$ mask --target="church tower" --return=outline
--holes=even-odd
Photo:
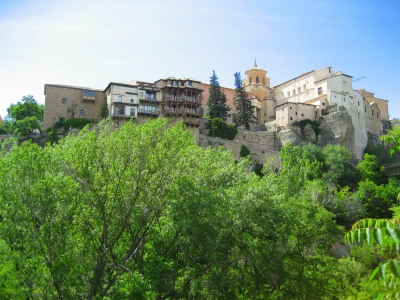
[[[248,93],[251,100],[252,104],[255,108],[255,114],[259,123],[264,123],[275,120],[275,115],[273,95],[273,90],[270,86],[270,78],[266,77],[267,71],[262,69],[258,67],[256,61],[254,63],[254,67],[246,71],[245,74],[244,84],[246,92]]]

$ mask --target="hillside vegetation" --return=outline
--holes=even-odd
[[[101,123],[96,131],[85,128],[76,135],[63,138],[56,144],[43,147],[27,142],[19,146],[4,142],[0,149],[0,299],[321,299],[375,299],[377,295],[385,293],[387,286],[378,278],[369,280],[370,273],[383,261],[396,255],[394,250],[359,244],[350,249],[344,242],[343,236],[353,223],[363,218],[392,218],[391,207],[396,206],[400,185],[396,179],[385,177],[383,168],[376,163],[377,157],[368,153],[357,166],[352,164],[349,151],[339,146],[318,147],[311,145],[300,147],[288,145],[281,150],[280,157],[265,164],[262,177],[252,173],[248,157],[236,162],[232,153],[219,148],[200,148],[191,134],[180,124],[170,127],[165,119],[159,119],[140,125],[130,123],[113,132],[106,123]]]

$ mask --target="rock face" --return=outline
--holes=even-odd
[[[321,118],[321,125],[319,126],[320,132],[317,139],[316,144],[321,147],[323,147],[329,144],[340,145],[345,147],[354,153],[355,147],[355,132],[353,124],[350,116],[346,110],[338,110],[340,111],[333,112]]]
[[[354,153],[355,151],[355,130],[350,116],[346,110],[339,109],[331,112],[326,115],[321,117],[318,121],[320,124],[318,128],[318,134],[309,123],[303,126],[293,125],[288,129],[280,132],[278,135],[282,145],[289,143],[296,145],[303,145],[311,143],[315,144],[321,147],[323,147],[329,144],[340,145],[345,147]]]

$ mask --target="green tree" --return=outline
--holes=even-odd
[[[22,97],[21,101],[16,104],[11,104],[9,108],[7,108],[7,111],[10,117],[15,120],[22,120],[28,117],[30,117],[34,116],[40,121],[42,121],[43,117],[44,106],[42,104],[38,104],[37,102],[32,95],[29,95]]]
[[[221,88],[218,81],[218,77],[216,75],[214,70],[213,73],[212,77],[210,77],[209,96],[207,105],[208,109],[208,114],[211,119],[216,118],[221,118],[221,119],[226,121],[227,113],[229,110],[229,108],[226,103],[226,98],[225,94],[221,91]]]
[[[10,132],[23,135],[28,135],[32,130],[37,129],[41,130],[41,123],[43,119],[44,106],[42,104],[38,104],[32,95],[28,95],[23,97],[17,104],[11,104],[9,108],[7,108],[8,116],[8,127]]]
[[[257,124],[257,120],[254,114],[254,109],[249,100],[241,79],[241,75],[238,72],[234,74],[235,80],[235,95],[234,99],[236,111],[235,122],[236,126],[243,126],[247,129],[250,129],[250,124]]]

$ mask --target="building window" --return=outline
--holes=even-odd
[[[319,87],[318,90],[318,95],[322,95],[322,87]]]
[[[178,81],[174,81],[174,86],[178,86]]]
[[[291,118],[290,116],[290,120],[293,120],[292,116]]]
[[[134,108],[130,108],[130,114],[131,116],[135,116],[136,114],[136,109]]]
[[[295,95],[295,89],[292,90],[292,95]]]
[[[184,82],[182,80],[180,83],[180,86],[184,87],[182,86],[184,86]]]
[[[249,80],[250,84],[252,84],[252,77],[250,77]]]
[[[188,81],[187,84],[188,86],[192,86],[192,81]]]
[[[377,112],[377,118],[379,118],[379,112]]]
[[[304,84],[303,87],[303,91],[307,90],[306,89],[306,84]]]
[[[292,109],[292,107],[289,108]]]
[[[118,128],[119,128],[119,122],[115,122],[115,127]]]
[[[287,97],[290,97],[290,91],[287,92]]]
[[[374,111],[372,111],[371,113],[372,117],[374,115]]]
[[[130,102],[133,103],[134,103],[134,99],[130,99]]]
[[[260,77],[256,76],[256,81],[257,85],[259,82],[259,78]]]
[[[302,112],[301,116],[304,117],[304,114]]]
[[[300,95],[301,91],[301,88],[299,86],[298,88],[298,92]]]
[[[360,103],[358,100],[358,105],[359,107]]]
[[[62,98],[61,101],[62,104],[66,104],[67,102],[67,98]]]
[[[367,112],[367,108],[365,106],[365,112]]]
[[[119,95],[118,98],[118,102],[122,102],[122,95]]]
[[[325,103],[322,103],[322,106],[325,106]]]
[[[85,115],[85,110],[80,110],[80,115],[82,115],[80,116]]]
[[[173,81],[172,80],[168,80],[168,85],[172,85],[171,86],[173,85]]]
[[[295,111],[295,115],[298,115],[297,111],[296,113]]]
[[[65,117],[59,117],[59,124],[61,124],[61,125],[65,123]]]

